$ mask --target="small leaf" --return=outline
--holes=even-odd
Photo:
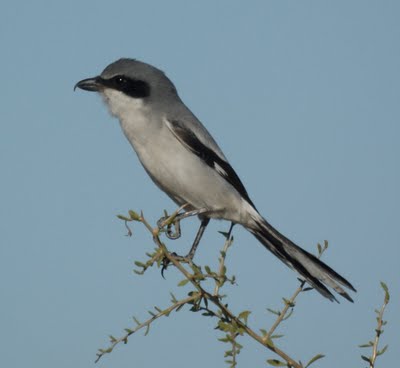
[[[128,328],[123,329],[129,334],[132,334],[134,331]]]
[[[204,267],[207,274],[211,274],[212,273],[210,267],[206,265],[205,267]]]
[[[321,255],[322,251],[322,247],[319,242],[317,245],[318,254]]]
[[[369,343],[359,345],[360,348],[368,348],[372,346],[373,346],[373,342],[371,341],[367,342]]]
[[[267,334],[267,331],[264,329],[260,329],[261,334],[264,336],[268,335]]]
[[[325,357],[325,355],[319,354],[318,354],[312,358],[306,365],[305,368],[309,367],[312,364],[316,361]]]
[[[131,219],[126,217],[126,216],[121,215],[117,215],[117,218],[121,219],[121,220],[129,222],[130,220],[131,222]]]
[[[389,291],[387,286],[384,282],[380,282],[382,288],[385,292],[385,304],[389,303],[390,297]]]
[[[388,346],[387,344],[384,348],[377,352],[377,356],[381,355],[385,353],[388,347]]]
[[[145,268],[146,266],[146,265],[139,261],[135,261],[134,264],[138,267]]]
[[[295,303],[290,301],[291,300],[285,299],[287,298],[282,298],[283,301],[285,305],[288,305],[290,307],[294,307],[295,305]]]
[[[182,280],[178,283],[178,287],[181,287],[187,284],[189,281],[188,279],[184,279]]]
[[[278,316],[279,316],[281,312],[279,311],[273,310],[269,308],[267,308],[267,312],[268,310],[269,312]]]
[[[276,359],[270,359],[266,361],[268,362],[267,363],[271,365],[271,366],[280,367],[284,366],[288,366],[287,363],[285,363]]]
[[[219,233],[223,235],[226,239],[228,239],[229,233],[227,232],[222,231],[218,231]]]
[[[128,212],[130,216],[131,222],[132,220],[137,221],[141,221],[141,220],[140,216],[134,211],[130,210]]]
[[[109,335],[110,341],[113,343],[118,340],[112,335]]]
[[[370,363],[370,358],[367,357],[363,355],[361,355],[361,358],[365,361],[369,363]]]
[[[247,325],[248,316],[251,314],[251,311],[246,310],[246,311],[241,312],[238,316],[239,319],[245,321],[243,322]]]
[[[293,307],[289,312],[287,312],[283,319],[284,320],[288,320],[286,319],[290,318],[294,311]]]

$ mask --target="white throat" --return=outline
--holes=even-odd
[[[106,88],[101,94],[109,110],[112,115],[118,118],[122,121],[128,119],[137,114],[141,114],[143,110],[144,106],[143,100],[139,98],[134,98],[130,97],[119,91],[112,89]]]

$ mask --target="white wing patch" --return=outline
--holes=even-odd
[[[228,175],[226,171],[219,165],[214,160],[214,167],[217,172],[221,175],[225,177],[229,176]]]

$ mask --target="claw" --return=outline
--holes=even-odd
[[[167,270],[167,269],[171,262],[170,261],[167,257],[164,257],[162,261],[162,265],[161,272],[162,277],[165,279],[164,275],[164,271]],[[178,255],[174,252],[170,254],[171,256],[180,260],[181,260],[184,258]]]
[[[180,223],[180,219],[176,219],[170,224],[164,225],[165,221],[170,217],[168,216],[163,216],[165,217],[161,217],[157,222],[157,225],[160,230],[167,226],[167,228],[165,232],[167,237],[172,240],[173,240],[177,239],[181,237]],[[172,229],[172,225],[174,226],[175,230],[173,233]]]

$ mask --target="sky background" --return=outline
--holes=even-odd
[[[132,315],[144,321],[148,308],[168,306],[170,291],[182,297],[190,290],[175,286],[182,277],[169,268],[164,281],[156,268],[141,278],[132,273],[133,263],[154,247],[147,231],[135,224],[133,238],[126,237],[126,228],[115,216],[131,209],[142,210],[153,224],[165,209],[174,210],[176,206],[151,183],[121,131],[117,121],[109,116],[98,95],[72,90],[76,81],[99,74],[106,65],[121,57],[134,57],[160,67],[174,81],[183,100],[213,134],[246,186],[259,211],[284,234],[312,252],[318,242],[328,239],[331,246],[323,259],[352,282],[359,292],[353,295],[356,303],[331,303],[313,291],[300,296],[294,316],[278,331],[287,335],[280,342],[282,349],[304,362],[317,353],[327,354],[318,367],[365,367],[359,356],[370,352],[357,347],[374,337],[375,317],[373,310],[381,305],[384,296],[378,281],[387,281],[392,297],[385,318],[389,321],[381,342],[390,348],[376,365],[380,367],[394,367],[398,361],[400,321],[399,220],[400,194],[400,92],[400,6],[398,1],[132,1],[2,1],[0,8],[1,75],[0,134],[0,296],[0,366],[9,368],[32,367],[50,368],[125,367],[186,367],[223,366],[225,346],[216,339],[222,335],[213,329],[216,322],[183,310],[155,323],[147,337],[140,333],[94,365],[96,350],[107,346],[109,333],[119,337],[124,328],[133,326]],[[237,312],[247,309],[254,311],[249,321],[254,328],[269,327],[273,320],[265,308],[280,308],[282,296],[289,297],[297,287],[296,275],[270,254],[241,227],[234,228],[235,242],[227,260],[228,272],[236,274],[239,286],[227,288],[230,308]],[[216,231],[229,229],[226,222],[215,222],[208,228],[195,261],[215,267],[223,239]],[[244,348],[238,359],[239,367],[262,367],[273,355],[246,337],[240,340]],[[183,223],[183,239],[169,245],[179,253],[187,251],[197,228],[196,218]]]

